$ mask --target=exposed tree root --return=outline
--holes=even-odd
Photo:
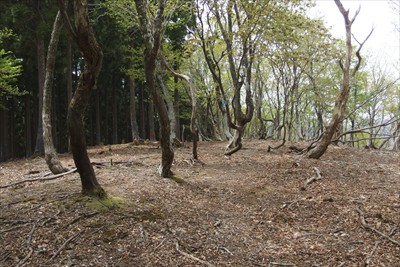
[[[364,213],[359,207],[356,207],[356,211],[358,212],[362,226],[365,228],[366,228],[383,237],[391,242],[396,245],[400,247],[400,242],[381,232],[370,225],[366,223]]]

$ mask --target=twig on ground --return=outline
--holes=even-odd
[[[75,223],[81,219],[84,218],[88,218],[93,216],[99,213],[100,212],[94,211],[96,212],[86,213],[81,215],[75,218],[70,222],[65,225],[64,227],[67,227]]]
[[[285,263],[273,262],[269,262],[269,266],[296,266],[295,264],[289,263]]]
[[[75,234],[66,240],[57,251],[49,260],[50,261],[51,261],[58,256],[61,252],[68,244],[70,242],[77,237],[83,232],[83,231],[84,230],[80,231]]]
[[[365,267],[369,266],[371,262],[372,258],[374,255],[378,247],[378,245],[382,242],[380,241],[376,241],[374,246],[370,253],[366,259],[364,266]]]
[[[20,261],[18,263],[16,266],[16,267],[20,267],[21,266],[31,257],[33,253],[33,249],[30,247],[29,246],[29,251],[27,255]]]
[[[385,238],[394,244],[400,247],[400,242],[381,232],[370,225],[366,223],[364,213],[359,207],[356,207],[356,211],[358,212],[360,219],[361,223],[363,227],[368,229]]]
[[[7,232],[9,232],[20,228],[24,226],[23,225],[20,225],[12,227],[11,228],[0,231],[0,234]]]
[[[166,238],[165,238],[153,249],[156,250],[160,247],[161,247],[163,243],[168,239]]]
[[[294,201],[289,201],[284,203],[281,207],[281,209],[288,208],[286,209],[290,209],[291,206],[298,203],[300,201],[298,200],[292,200]]]
[[[224,247],[217,247],[222,250],[223,250],[232,256],[233,256],[233,253],[226,248]]]
[[[179,245],[178,242],[175,242],[176,251],[180,253],[182,255],[198,262],[202,264],[210,267],[214,267],[214,265],[206,261],[200,259],[188,253],[184,252],[179,249]]]
[[[36,228],[36,223],[35,221],[32,225],[32,228],[28,236],[27,243],[26,241],[27,245],[27,246],[31,246],[30,245],[32,241],[33,234]]]
[[[72,173],[76,172],[78,170],[75,168],[66,172],[50,176],[46,177],[43,176],[38,178],[30,179],[23,180],[8,184],[4,185],[0,185],[0,189],[5,188],[11,187],[17,185],[29,182],[42,181],[46,181],[55,179],[69,174]]]
[[[317,167],[313,167],[313,169],[316,174],[316,176],[312,176],[311,178],[307,179],[302,188],[301,189],[301,190],[305,190],[308,185],[312,183],[322,179],[323,178],[321,174],[319,169]]]

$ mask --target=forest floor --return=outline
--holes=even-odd
[[[269,141],[245,140],[243,149],[229,158],[222,155],[226,142],[200,142],[199,147],[200,164],[190,162],[190,145],[175,150],[174,179],[162,179],[155,173],[160,160],[160,150],[156,144],[136,145],[128,144],[89,148],[90,159],[94,164],[99,182],[113,198],[113,201],[98,202],[80,195],[80,181],[77,172],[50,180],[43,181],[49,174],[44,159],[40,157],[8,161],[0,164],[0,247],[0,266],[382,266],[400,266],[400,153],[350,148],[345,146],[333,147],[319,160],[305,159],[284,147],[277,151],[267,152]],[[65,165],[73,167],[72,155],[65,154],[60,157]],[[319,173],[322,177],[305,186],[306,181]],[[29,179],[34,181],[14,184]]]

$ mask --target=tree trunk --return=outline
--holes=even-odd
[[[80,76],[78,86],[72,99],[68,109],[67,122],[71,140],[71,147],[74,161],[80,176],[82,187],[82,192],[87,195],[100,198],[105,198],[107,194],[98,182],[93,168],[88,157],[85,140],[83,120],[84,112],[88,104],[92,91],[95,87],[102,64],[103,55],[100,47],[98,44],[89,21],[87,0],[74,0],[74,7],[75,29],[68,27],[84,59],[84,68]],[[68,20],[64,7],[61,5],[60,7],[63,11],[64,19]]]
[[[118,90],[113,84],[112,93],[112,143],[114,144],[118,144],[118,102]]]
[[[58,12],[55,19],[48,49],[47,54],[45,79],[43,93],[43,108],[42,112],[43,126],[43,136],[45,155],[45,159],[48,166],[50,170],[53,174],[58,174],[67,171],[68,169],[62,166],[53,143],[52,122],[52,96],[54,73],[54,69],[56,57],[57,48],[60,34],[63,24],[62,17],[60,12]]]
[[[170,135],[171,143],[173,144],[175,139],[177,139],[176,130],[176,118],[174,105],[168,88],[164,82],[162,76],[158,73],[157,76],[158,82],[162,90],[164,100],[167,106],[167,110],[169,119],[171,132]]]
[[[128,77],[129,81],[130,99],[130,116],[131,134],[132,140],[136,140],[140,139],[137,121],[136,108],[136,100],[135,91],[136,87],[134,78],[132,77]]]
[[[9,146],[10,142],[9,125],[8,114],[8,110],[0,108],[0,120],[2,123],[2,127],[0,127],[0,162],[5,161],[10,158],[9,157]],[[5,103],[6,108],[7,106],[7,102],[3,101],[3,103]]]
[[[144,0],[135,0],[136,7],[138,14],[140,26],[142,32],[144,36],[145,42],[144,68],[145,70],[146,81],[155,106],[158,112],[160,123],[160,141],[162,152],[162,157],[160,169],[160,173],[162,177],[171,177],[172,173],[171,170],[174,154],[170,140],[170,135],[171,131],[167,108],[163,98],[156,86],[156,75],[155,71],[156,67],[156,61],[161,44],[161,39],[162,27],[164,20],[163,18],[166,0],[158,0],[158,9],[153,20],[149,18],[149,13],[147,9],[148,3]]]
[[[155,127],[154,116],[154,105],[152,101],[150,99],[148,102],[148,136],[150,141],[156,141]]]
[[[35,154],[40,155],[44,155],[43,127],[42,120],[43,98],[43,90],[45,78],[45,49],[44,40],[43,36],[38,34],[37,37],[37,51],[38,83],[38,118],[37,131],[35,147]]]
[[[69,106],[70,102],[71,102],[73,89],[72,80],[72,73],[73,75],[72,68],[72,57],[73,57],[72,53],[72,49],[71,38],[67,37],[67,73],[66,77],[67,85],[67,106]],[[70,142],[69,136],[68,138],[68,151],[71,151]]]
[[[26,126],[26,133],[25,131],[26,137],[26,151],[25,155],[26,157],[30,157],[32,154],[33,147],[32,146],[32,112],[31,97],[30,95],[26,95],[25,98],[25,113],[26,123],[25,128]]]
[[[331,142],[334,135],[344,115],[345,110],[347,101],[349,95],[351,78],[350,75],[350,67],[352,54],[351,33],[351,28],[354,21],[358,13],[357,12],[355,16],[351,21],[349,18],[349,11],[346,11],[343,6],[339,0],[334,0],[339,9],[345,21],[346,35],[346,49],[345,62],[342,68],[342,72],[343,72],[341,89],[336,99],[333,114],[330,122],[323,134],[321,141],[313,148],[307,153],[307,157],[312,158],[319,159],[326,151]],[[353,76],[358,68],[353,71]],[[359,58],[359,64],[360,62],[360,56]]]

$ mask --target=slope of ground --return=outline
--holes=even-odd
[[[271,142],[246,140],[244,149],[229,158],[222,156],[225,143],[217,142],[200,143],[199,153],[202,163],[191,164],[189,147],[177,148],[173,169],[177,179],[162,179],[156,173],[161,151],[155,144],[134,146],[130,144],[90,148],[89,152],[100,182],[109,194],[115,197],[114,204],[92,201],[81,196],[79,176],[73,173],[49,181],[37,181],[4,186],[23,180],[44,177],[49,174],[43,158],[15,160],[0,164],[0,212],[0,266],[400,266],[400,155],[396,153],[368,150],[358,150],[346,147],[331,147],[321,160],[306,159],[293,153],[286,148],[268,153],[267,149]],[[63,164],[73,166],[71,155],[61,155]],[[306,185],[308,179],[320,175],[320,179]]]

